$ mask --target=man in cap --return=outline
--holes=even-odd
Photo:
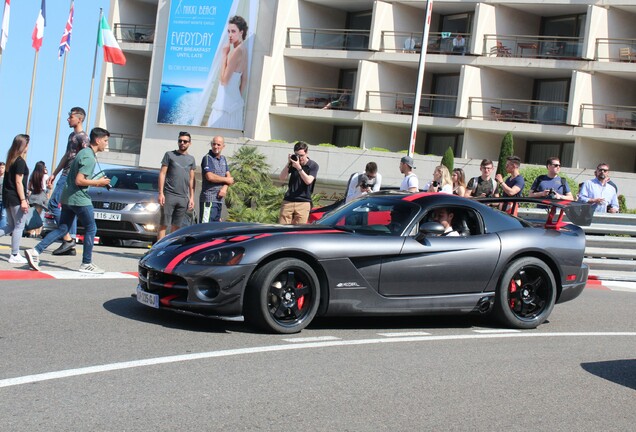
[[[405,156],[401,158],[400,165],[400,171],[404,176],[400,187],[400,191],[417,192],[419,186],[417,177],[412,171],[415,167],[413,158],[410,156]]]

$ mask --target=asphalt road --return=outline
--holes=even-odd
[[[480,317],[421,317],[374,319],[320,319],[300,334],[289,336],[260,334],[239,322],[225,322],[166,313],[141,306],[130,296],[137,283],[132,279],[0,280],[0,431],[56,431],[295,430],[318,431],[450,430],[633,431],[636,412],[636,292],[588,290],[575,301],[556,306],[549,322],[532,331],[503,331]],[[101,248],[95,262],[112,271],[135,271],[137,258],[145,249]],[[79,266],[79,256],[47,263],[56,270]]]

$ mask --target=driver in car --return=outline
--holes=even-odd
[[[431,216],[430,220],[440,223],[444,228],[445,230],[442,236],[459,236],[459,234],[452,226],[452,221],[455,214],[445,208],[439,208],[434,210]]]

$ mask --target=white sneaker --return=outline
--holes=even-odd
[[[79,271],[84,273],[101,274],[105,273],[105,270],[99,267],[92,263],[87,263],[89,264],[82,263],[80,266]]]
[[[15,254],[17,255],[10,255],[8,262],[14,264],[26,264],[28,263],[27,259],[26,259],[19,254]]]
[[[39,256],[38,252],[34,249],[30,249],[25,251],[25,253],[26,259],[31,268],[37,271],[39,271],[40,270],[39,265]]]

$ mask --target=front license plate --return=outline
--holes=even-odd
[[[144,291],[138,286],[136,292],[137,297],[137,301],[145,305],[155,308],[159,308],[159,295],[149,293]]]
[[[94,211],[94,217],[95,219],[112,221],[120,221],[121,219],[121,214],[117,213],[104,212],[98,211]]]

